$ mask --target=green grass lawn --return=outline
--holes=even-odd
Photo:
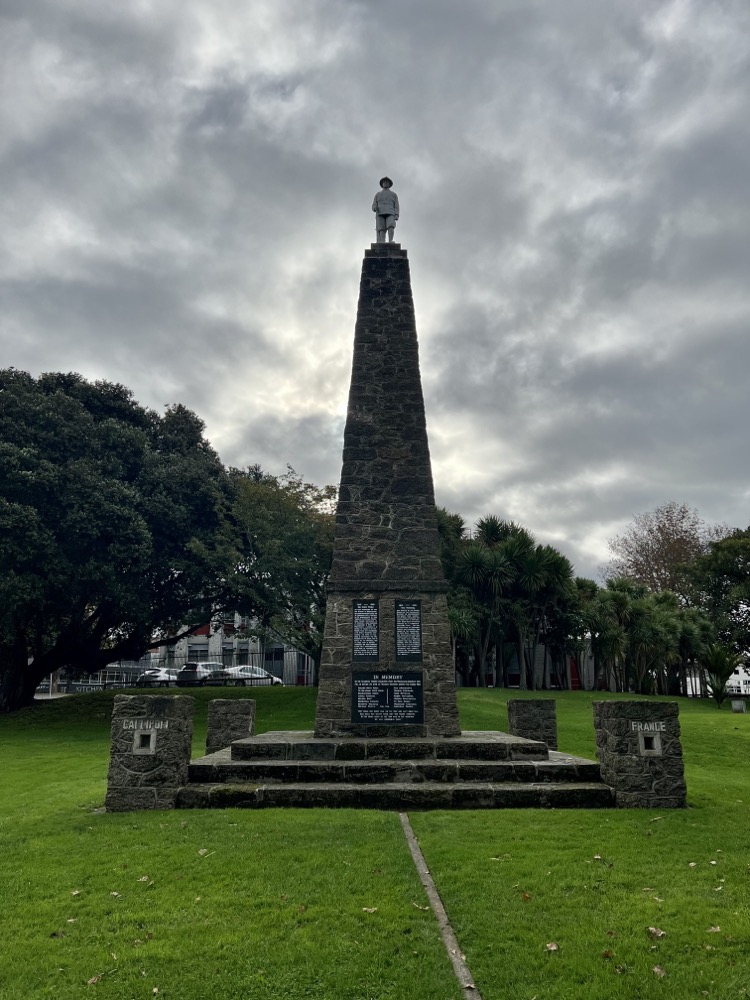
[[[363,811],[236,811],[103,814],[112,692],[43,702],[0,722],[0,943],[0,999],[103,997],[110,998],[351,998],[355,1000],[452,1000],[460,995],[407,849],[396,814]],[[750,991],[750,719],[708,703],[680,702],[690,809],[677,811],[501,811],[410,814],[416,832],[483,999],[745,997]],[[257,730],[312,727],[315,692],[300,689],[257,690]],[[593,758],[592,694],[564,693],[557,697],[561,749]],[[464,729],[505,728],[507,691],[461,691],[460,710]],[[244,691],[197,691],[194,753],[202,753],[209,697],[246,696]]]

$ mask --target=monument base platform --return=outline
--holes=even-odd
[[[611,789],[602,783],[598,763],[549,750],[544,743],[499,732],[466,732],[454,738],[316,739],[311,732],[272,732],[232,742],[231,747],[190,762],[188,784],[178,791],[177,808],[353,807],[406,810],[442,808],[605,808],[615,805]]]

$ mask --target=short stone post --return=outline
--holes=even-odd
[[[210,754],[230,746],[232,742],[254,735],[254,727],[256,711],[256,701],[252,699],[214,699],[209,702],[206,743],[206,754]]]
[[[194,701],[192,697],[159,695],[119,695],[115,697],[112,716],[109,773],[105,804],[108,811],[123,811],[174,808],[178,789],[187,783],[192,744]]]
[[[512,735],[527,739],[545,742],[549,750],[558,750],[556,711],[556,702],[551,699],[533,699],[529,700],[511,699],[508,702],[508,731]]]
[[[598,758],[601,766],[602,780],[614,790],[618,807],[663,808],[686,807],[686,787],[678,716],[679,708],[677,702],[603,701],[593,703]]]

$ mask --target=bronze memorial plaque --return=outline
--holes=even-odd
[[[395,600],[395,657],[398,662],[421,662],[423,657],[422,646],[421,621],[421,600]]]
[[[353,631],[352,660],[357,661],[379,661],[379,609],[377,600],[355,600],[352,602],[353,608]]]
[[[354,672],[352,676],[352,721],[361,724],[424,724],[423,680],[423,674],[418,672],[400,673]]]

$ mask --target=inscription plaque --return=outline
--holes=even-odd
[[[355,600],[352,602],[353,608],[353,638],[352,657],[354,661],[379,661],[379,615],[378,602],[374,600]]]
[[[403,673],[372,673],[358,672],[352,674],[352,722],[363,724],[396,724],[405,723],[424,724],[423,684],[423,674],[415,672]]]
[[[421,600],[395,600],[395,652],[397,661],[421,662],[422,658],[421,613]]]

